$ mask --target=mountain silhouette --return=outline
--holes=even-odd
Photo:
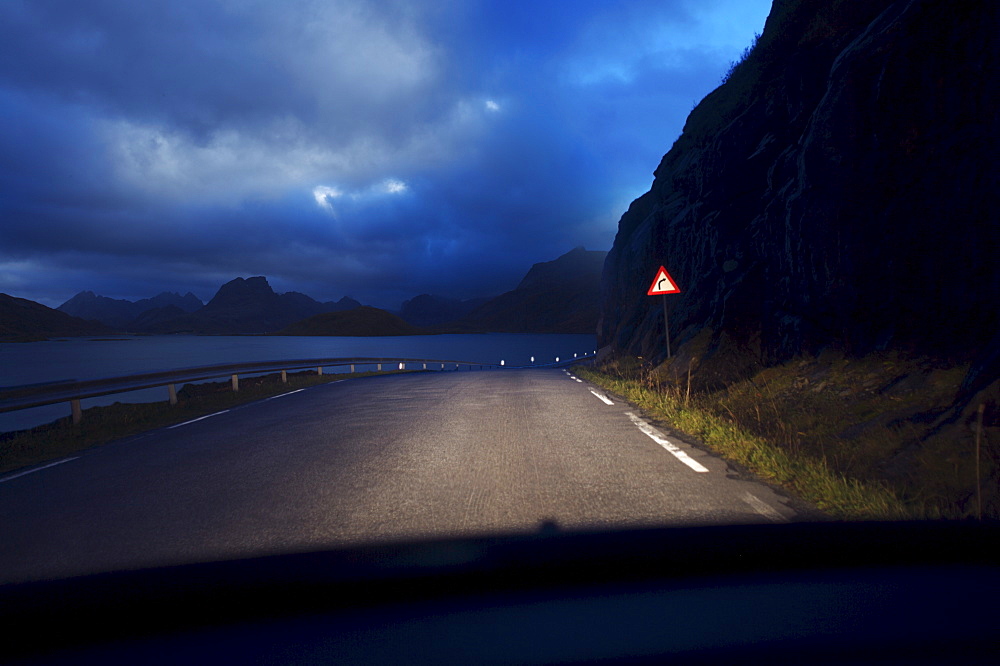
[[[450,329],[466,332],[553,333],[594,333],[598,322],[601,275],[607,252],[589,251],[582,247],[578,247],[552,261],[534,264],[516,288],[484,303],[465,316],[445,326]]]

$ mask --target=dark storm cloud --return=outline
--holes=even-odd
[[[762,26],[768,3],[739,0],[613,3],[495,2],[216,1],[39,1],[0,3],[0,219],[0,291],[56,305],[82,289],[135,300],[165,290],[193,291],[204,300],[235,275],[266,275],[278,291],[295,289],[325,300],[347,295],[388,308],[422,291],[469,297],[512,289],[531,263],[552,259],[577,245],[608,250],[621,212],[651,183],[651,173],[678,133],[694,102],[714,87],[725,68]]]

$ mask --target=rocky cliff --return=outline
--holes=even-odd
[[[607,349],[656,358],[665,355],[661,300],[644,295],[659,265],[665,265],[684,293],[667,297],[674,349],[695,339],[705,357],[731,350],[755,363],[770,364],[803,352],[833,346],[855,355],[886,346],[946,357],[990,358],[991,340],[999,327],[997,297],[1000,292],[1000,248],[998,155],[1000,3],[988,1],[878,0],[776,0],[764,30],[749,54],[690,114],[682,134],[656,168],[654,184],[624,214],[604,268],[599,343]]]

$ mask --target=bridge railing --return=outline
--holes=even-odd
[[[192,367],[179,369],[81,381],[73,380],[0,388],[0,413],[65,402],[70,403],[73,422],[78,424],[82,416],[81,400],[108,395],[164,386],[168,387],[168,398],[172,405],[177,403],[176,384],[229,377],[234,391],[239,391],[239,375],[256,375],[281,371],[283,381],[287,381],[286,371],[315,369],[319,375],[327,367],[349,367],[352,374],[358,366],[375,367],[377,372],[391,370],[456,370],[460,368],[473,369],[513,369],[559,367],[593,356],[593,353],[583,353],[547,362],[534,362],[534,356],[530,365],[510,366],[503,360],[493,363],[453,360],[378,357],[329,358],[265,361]]]

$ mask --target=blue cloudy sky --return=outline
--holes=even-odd
[[[513,1],[509,0],[2,0],[0,9],[0,291],[55,307],[82,289],[134,301],[169,289],[209,299],[221,284],[238,276],[266,275],[276,291],[301,291],[323,301],[347,295],[380,307],[397,308],[402,300],[424,292],[467,298],[511,290],[533,262],[551,260],[576,246],[608,250],[627,204],[649,188],[656,165],[680,132],[693,104],[717,86],[727,67],[763,28],[770,0]]]

